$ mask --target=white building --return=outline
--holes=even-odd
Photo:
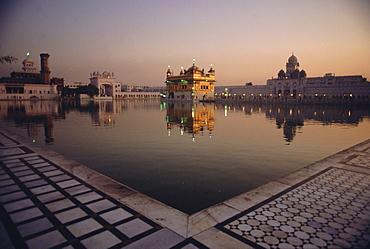
[[[29,58],[29,54],[27,54],[27,58],[21,63],[23,64],[22,71],[15,71],[11,73],[10,77],[2,77],[0,80],[0,99],[54,99],[59,97],[59,91],[64,83],[64,79],[60,78],[51,78],[51,73],[49,63],[49,54],[45,53],[40,54],[41,60],[41,71],[37,73],[35,65],[33,60]],[[60,89],[57,87],[60,86]]]
[[[65,83],[64,86],[69,88],[72,89],[76,89],[80,87],[87,86],[88,86],[88,83],[85,81],[76,81],[78,82],[69,83]]]
[[[166,92],[166,87],[164,86],[154,86],[142,85],[138,86],[134,85],[122,84],[122,90],[120,98],[160,98],[162,93]]]
[[[282,68],[279,72],[277,78],[268,79],[266,85],[252,85],[230,86],[215,86],[215,95],[219,97],[280,97],[303,98],[351,98],[369,100],[370,98],[370,83],[360,75],[336,76],[330,73],[325,74],[323,77],[307,77],[305,70],[299,70],[299,64],[296,56],[293,53],[286,64],[286,72]]]
[[[96,97],[102,99],[106,99],[119,98],[121,94],[121,83],[115,81],[114,72],[110,73],[105,71],[103,73],[95,72],[91,73],[90,76],[90,83],[99,89],[99,95]]]

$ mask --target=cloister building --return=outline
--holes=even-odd
[[[286,64],[286,70],[281,69],[278,73],[276,78],[268,79],[265,85],[247,85],[249,84],[238,86],[217,86],[215,89],[215,93],[217,97],[227,97],[231,96],[236,97],[279,97],[302,98],[352,98],[369,100],[370,96],[370,84],[364,76],[358,75],[336,76],[331,73],[327,73],[322,77],[307,77],[305,70],[299,70],[300,65],[297,58],[293,53],[289,58]]]

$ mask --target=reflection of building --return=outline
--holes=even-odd
[[[180,127],[180,131],[181,135],[185,133],[189,133],[193,135],[200,133],[203,135],[204,130],[208,130],[208,135],[211,136],[214,129],[214,105],[212,104],[191,103],[187,102],[171,102],[165,103],[167,106],[167,117],[166,117],[168,133],[170,135],[172,129],[176,126]]]
[[[22,72],[12,72],[10,77],[2,77],[0,80],[0,99],[51,99],[59,97],[58,90],[60,91],[64,83],[64,79],[60,78],[51,78],[51,73],[49,63],[49,54],[45,53],[40,54],[41,60],[41,71],[36,73],[36,68],[33,60],[29,58],[29,54],[27,54],[27,58],[23,62]]]
[[[216,109],[225,110],[242,111],[247,115],[260,114],[264,113],[268,119],[275,120],[277,129],[282,129],[285,141],[292,142],[297,133],[304,125],[304,123],[315,122],[324,125],[333,125],[337,124],[344,125],[356,125],[366,116],[370,117],[370,110],[367,108],[360,108],[354,109],[349,107],[341,106],[310,105],[306,106],[288,105],[264,104],[232,104],[226,105],[220,104],[216,104]]]
[[[4,117],[4,119],[13,120],[17,127],[25,127],[27,130],[28,136],[32,138],[32,139],[36,139],[39,134],[39,129],[43,126],[45,143],[49,144],[54,142],[54,136],[53,132],[54,126],[54,119],[59,118],[64,118],[64,114],[61,109],[60,102],[54,101],[0,101],[0,116]]]
[[[301,109],[294,106],[274,106],[265,111],[266,115],[270,119],[276,119],[276,127],[279,129],[283,129],[283,136],[286,142],[292,142],[296,134],[297,130],[304,126],[304,114]]]
[[[114,107],[115,102],[111,101],[105,101],[99,102],[89,101],[87,102],[91,104],[89,105],[95,105],[95,108],[92,109],[95,111],[90,111],[91,115],[92,121],[93,126],[97,126],[110,127],[108,128],[114,127],[115,124]]]
[[[117,83],[115,80],[113,71],[112,73],[106,72],[100,73],[98,72],[94,72],[90,74],[90,83],[99,89],[99,94],[97,98],[105,98],[110,99],[119,97],[121,93],[121,83]]]
[[[172,71],[169,67],[167,71],[166,85],[167,97],[168,99],[181,100],[195,101],[208,100],[214,100],[214,94],[215,74],[215,70],[211,67],[207,74],[201,69],[196,66],[193,59],[193,65],[186,70],[185,71],[182,67],[179,76],[174,76]]]
[[[243,97],[280,97],[303,98],[334,98],[338,99],[343,98],[351,98],[365,100],[370,100],[370,83],[360,75],[342,76],[336,76],[328,72],[324,77],[307,77],[305,70],[299,70],[299,64],[297,58],[293,53],[289,58],[286,64],[286,72],[282,68],[278,73],[277,78],[268,79],[266,85],[250,85],[238,86],[216,87],[215,91],[218,96],[222,96]]]

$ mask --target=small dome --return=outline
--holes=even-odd
[[[167,73],[166,71],[167,76],[172,75],[172,71],[169,65],[168,66]]]
[[[180,74],[180,75],[184,75],[184,71],[183,67],[181,67]]]
[[[27,53],[27,56],[23,62],[23,64],[30,63],[34,63],[34,61],[33,60],[29,58],[29,53]]]
[[[36,72],[36,67],[34,66],[34,62],[33,60],[29,58],[29,53],[27,53],[27,55],[26,59],[22,62],[23,66],[22,68],[24,72]]]
[[[212,64],[211,63],[211,67],[208,72],[209,73],[215,73],[215,69],[214,69]]]

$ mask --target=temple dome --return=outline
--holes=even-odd
[[[298,60],[296,56],[294,56],[294,53],[289,57],[288,62],[291,63],[297,63]]]
[[[193,65],[189,67],[187,71],[194,70],[199,70],[199,68],[197,66]]]
[[[202,70],[198,67],[193,64],[193,65],[188,68],[185,73],[203,73],[203,70]]]

